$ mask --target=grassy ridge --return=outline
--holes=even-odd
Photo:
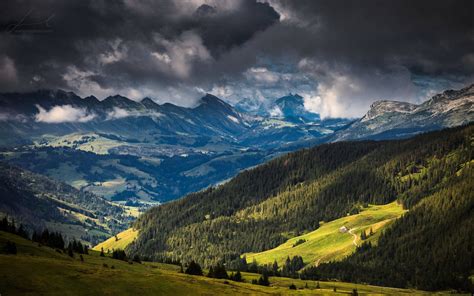
[[[105,241],[97,245],[92,249],[99,251],[103,248],[105,252],[106,251],[108,250],[112,251],[114,249],[125,249],[129,244],[133,242],[138,235],[138,230],[132,229],[134,228],[130,228],[126,230],[116,235],[116,237],[119,239],[117,240],[114,235]]]
[[[271,294],[284,295],[303,295],[332,294],[335,287],[339,294],[346,294],[356,287],[361,294],[416,295],[428,295],[424,292],[412,290],[389,288],[339,282],[320,282],[320,289],[316,289],[316,282],[284,278],[270,278],[271,287],[264,287],[247,283],[260,275],[248,273],[242,273],[246,283],[241,283],[181,274],[178,266],[156,263],[130,264],[126,262],[105,257],[100,257],[98,252],[91,251],[89,255],[83,255],[84,262],[80,261],[77,254],[71,258],[52,249],[44,246],[40,247],[36,244],[15,235],[0,232],[0,249],[7,240],[15,242],[18,249],[18,255],[0,255],[0,294],[5,295],[153,295],[267,295]],[[304,288],[307,283],[308,288],[295,291],[287,289],[290,284],[294,284],[299,288]]]
[[[341,259],[355,251],[357,245],[361,244],[360,235],[364,230],[368,234],[371,227],[374,233],[367,240],[375,243],[384,228],[388,226],[397,218],[406,212],[396,201],[386,205],[371,205],[358,214],[347,216],[324,224],[316,230],[303,235],[292,238],[275,248],[262,252],[245,254],[248,262],[252,262],[254,259],[260,264],[273,263],[275,259],[280,266],[284,263],[287,257],[292,257],[297,255],[303,257],[304,262],[317,265],[317,264]],[[345,226],[347,230],[351,230],[351,234],[347,231],[341,233],[340,228]],[[305,242],[294,246],[298,240],[305,240]]]

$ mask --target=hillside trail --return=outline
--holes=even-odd
[[[354,245],[354,246],[358,247],[357,240],[357,235],[353,233],[353,229],[354,230],[357,228],[353,228],[349,230],[348,229],[348,233],[350,233],[354,238],[352,242]],[[316,267],[319,266],[320,262],[326,257],[333,255],[334,254],[328,254],[324,256],[323,256],[316,261],[315,264]]]
[[[358,245],[356,241],[357,241],[357,235],[353,233],[353,230],[355,230],[355,228],[351,228],[348,232],[349,233],[354,237],[353,242],[353,243],[357,248],[358,246]]]

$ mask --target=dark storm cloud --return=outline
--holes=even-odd
[[[274,33],[276,36],[268,36],[273,40],[281,40],[281,44],[289,44],[301,54],[319,56],[329,61],[351,63],[361,63],[382,65],[398,63],[409,66],[411,70],[421,74],[437,74],[445,72],[471,73],[473,64],[465,62],[466,55],[472,54],[474,37],[474,1],[382,1],[378,0],[360,1],[280,1],[272,2],[282,11],[289,14],[288,22],[293,24]]]
[[[4,1],[0,3],[2,32],[0,36],[0,63],[3,67],[0,76],[5,83],[0,84],[3,91],[19,87],[25,89],[40,87],[80,88],[81,79],[86,80],[86,84],[101,88],[119,89],[123,87],[139,87],[144,84],[177,84],[176,80],[182,81],[188,79],[196,64],[211,61],[222,53],[246,42],[257,32],[266,28],[278,20],[279,16],[269,5],[250,1],[216,1],[214,6],[209,5],[201,7],[199,1],[138,1],[133,0],[115,1],[90,1]],[[202,9],[208,7],[213,10],[213,14],[203,14]],[[11,81],[16,77],[17,83]]]
[[[447,87],[459,87],[473,82],[474,64],[474,50],[473,1],[300,1],[270,0],[269,2],[281,16],[281,22],[269,28],[262,34],[248,42],[236,56],[241,57],[249,57],[259,52],[278,60],[284,58],[295,59],[298,66],[298,73],[305,73],[315,81],[315,91],[309,97],[308,101],[319,111],[331,116],[360,116],[375,99],[392,99],[417,102]]]
[[[136,98],[146,95],[189,105],[189,97],[196,98],[201,91],[212,91],[231,100],[236,100],[245,96],[256,97],[278,96],[292,91],[304,92],[310,107],[329,116],[357,115],[376,99],[391,99],[414,100],[440,87],[461,85],[472,81],[474,69],[474,50],[473,1],[393,1],[235,0],[186,0],[58,1],[0,1],[0,24],[4,30],[0,35],[0,91],[21,90],[40,88],[62,88],[76,91],[83,95],[93,94],[100,97],[118,92]]]

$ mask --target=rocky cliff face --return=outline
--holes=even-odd
[[[386,101],[379,101],[372,104],[370,109],[364,117],[354,123],[346,129],[337,132],[332,139],[336,141],[354,139],[377,139],[400,138],[407,137],[417,133],[466,124],[474,120],[474,85],[458,90],[448,90],[440,94],[436,95],[429,100],[419,105],[404,102]]]

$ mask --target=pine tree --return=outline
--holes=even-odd
[[[185,271],[186,274],[195,275],[201,275],[202,277],[203,273],[200,265],[194,261],[191,261],[189,265]]]
[[[133,258],[133,261],[138,263],[142,263],[141,262],[140,258],[138,254],[135,254]]]
[[[270,284],[269,280],[268,275],[265,271],[259,279],[258,282],[259,285],[265,286],[269,286]]]
[[[214,269],[212,265],[209,269],[209,271],[207,275],[207,277],[209,277],[213,278],[214,276]]]
[[[252,262],[248,268],[248,270],[249,272],[258,273],[258,265],[256,259],[254,258]]]
[[[278,271],[279,267],[277,262],[275,259],[272,266],[272,270],[274,275],[278,275],[279,272]]]
[[[72,247],[70,244],[68,248],[67,247],[68,254],[70,257],[74,257],[73,250],[72,251]]]
[[[10,241],[7,241],[4,248],[6,253],[9,254],[11,254],[16,255],[17,253],[17,248],[15,243]]]
[[[233,279],[233,280],[237,282],[241,282],[243,281],[242,276],[240,271],[237,271],[234,276]]]
[[[213,278],[224,279],[228,279],[229,277],[224,266],[222,264],[218,264],[215,266],[211,266],[210,268],[207,276]]]

